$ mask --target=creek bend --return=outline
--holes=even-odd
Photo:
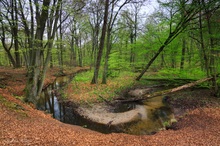
[[[161,96],[155,97],[150,99],[145,102],[141,103],[132,102],[126,103],[119,103],[114,106],[110,106],[103,103],[95,104],[92,106],[87,106],[83,105],[81,106],[77,106],[70,102],[60,102],[56,94],[60,92],[53,92],[58,91],[71,81],[73,78],[73,76],[65,76],[63,77],[58,77],[53,84],[49,85],[46,89],[43,90],[41,97],[38,101],[37,105],[37,109],[45,111],[52,114],[53,117],[58,120],[65,123],[82,126],[82,127],[97,131],[104,133],[110,133],[114,132],[119,133],[124,133],[138,135],[152,134],[160,130],[165,128],[165,125],[171,122],[175,119],[171,108],[167,105],[162,102],[163,97]],[[143,89],[138,89],[141,93],[149,89],[147,88]],[[132,90],[128,92],[134,92]]]

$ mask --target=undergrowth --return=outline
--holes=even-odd
[[[101,84],[101,77],[99,77],[98,81],[100,82],[97,84],[91,84],[91,80],[93,75],[93,71],[86,71],[88,72],[81,73],[76,75],[73,80],[69,86],[69,88],[71,88],[68,92],[68,97],[76,102],[85,103],[102,102],[105,100],[111,101],[112,100],[116,97],[119,92],[126,88],[133,86],[135,83],[135,74],[130,72],[122,72],[116,77],[112,78],[108,78],[107,83],[108,84]]]
[[[155,82],[158,78],[159,83],[164,83],[168,86],[180,86],[188,83],[193,82],[200,79],[205,78],[207,77],[204,71],[203,71],[199,68],[187,69],[183,69],[181,70],[177,68],[165,68],[167,69],[162,69],[157,72],[149,72],[145,73],[145,76],[143,76],[143,79],[147,80],[148,79],[155,79]],[[196,87],[201,88],[210,88],[210,82],[204,82],[197,85],[196,86]]]
[[[142,79],[140,81],[136,81],[135,79],[137,75],[138,74],[127,71],[121,71],[118,75],[118,76],[113,77],[109,77],[107,81],[107,84],[101,84],[101,76],[99,76],[98,80],[98,84],[91,84],[91,80],[93,76],[93,71],[89,71],[77,74],[74,78],[71,83],[68,87],[68,91],[66,94],[67,97],[75,102],[80,103],[92,103],[96,102],[111,101],[123,90],[134,86],[159,85],[163,83],[160,81],[153,81],[143,80],[147,78],[162,79],[166,79],[165,84],[167,83],[167,86],[178,86],[183,85],[189,82],[193,82],[194,81],[205,77],[204,73],[199,70],[191,70],[167,69],[163,69],[165,70],[161,70],[158,72],[146,72]],[[204,87],[208,87],[209,83],[205,82],[201,84],[200,83],[199,88]],[[184,79],[189,79],[189,81],[184,81]],[[177,79],[183,79],[183,81],[179,80],[174,80]]]
[[[156,74],[150,74],[148,75],[149,77],[158,78],[175,79],[177,78],[182,79],[196,79],[194,80],[200,79],[206,77],[206,75],[204,71],[200,71],[202,70],[197,68],[189,69],[182,69],[182,70],[175,68],[166,68],[168,69],[163,69],[159,70]],[[151,76],[152,75],[154,76]]]

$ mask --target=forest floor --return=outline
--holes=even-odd
[[[104,134],[89,130],[78,126],[66,124],[52,118],[50,114],[46,114],[42,111],[37,110],[33,107],[21,101],[19,98],[24,95],[24,89],[26,80],[25,71],[24,69],[15,69],[0,67],[0,145],[47,145],[52,146],[75,145],[79,145],[83,146],[88,145],[95,146],[100,145],[117,146],[115,145],[124,146],[136,146],[141,145],[148,146],[159,145],[157,146],[166,145],[166,146],[173,145],[193,145],[216,146],[220,145],[220,100],[212,96],[209,90],[205,89],[193,89],[183,90],[172,94],[170,104],[180,111],[174,111],[178,121],[173,127],[172,129],[161,131],[153,135],[147,135],[137,136],[120,133]],[[47,77],[45,83],[45,85],[52,83],[55,79],[54,73],[58,72],[58,69],[48,70]],[[75,72],[81,68],[76,68],[73,70],[69,70],[65,73]]]

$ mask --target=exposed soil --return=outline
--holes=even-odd
[[[137,136],[120,133],[104,134],[89,130],[81,127],[62,123],[52,118],[50,114],[46,114],[21,101],[17,96],[21,96],[24,94],[24,90],[26,78],[24,69],[13,69],[0,67],[0,145],[48,145],[52,146],[59,145],[83,145],[81,146],[90,145],[108,145],[113,146],[118,145],[123,146],[127,145],[132,146],[142,145],[146,146],[159,145],[157,146],[166,145],[202,145],[206,146],[209,145],[216,146],[220,144],[220,99],[217,99],[211,96],[210,91],[206,89],[190,89],[177,92],[172,94],[169,103],[175,108],[174,112],[178,121],[171,129],[159,132],[153,135]],[[55,77],[54,75],[59,69],[49,70],[45,84],[45,85],[54,81]],[[77,70],[69,70],[69,73]]]

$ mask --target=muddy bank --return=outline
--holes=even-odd
[[[156,104],[156,108],[163,106],[162,100],[158,99],[155,103],[150,103],[151,105],[147,107],[143,102],[141,103],[132,102],[126,103],[114,102],[114,99],[111,104],[101,103],[95,103],[89,106],[83,105],[80,106],[76,109],[77,113],[86,118],[90,120],[101,124],[110,125],[117,125],[124,124],[141,120],[144,120],[148,118],[147,108],[150,108],[150,106],[155,106],[151,104]],[[125,95],[120,97],[118,97],[122,99],[132,97],[138,97],[142,96],[147,93],[148,93],[154,90],[151,88],[137,88],[133,87],[135,88],[125,90],[121,95]],[[146,104],[150,104],[148,103],[146,102]]]
[[[96,104],[91,107],[80,107],[75,110],[82,116],[94,122],[106,125],[116,125],[128,123],[136,121],[147,118],[147,114],[146,110],[143,106],[137,105],[136,106],[134,109],[124,112],[118,113],[114,113],[110,111],[108,106],[104,104]]]
[[[57,97],[57,94],[53,94],[55,90],[58,94],[60,92],[59,90],[63,88],[62,86],[66,85],[66,82],[70,82],[73,78],[63,77],[62,78],[58,78],[54,84],[50,86],[45,90],[43,95],[39,101],[38,108],[42,110],[48,111],[53,114],[53,117],[63,122],[75,125],[81,126],[101,132],[105,133],[120,132],[128,133],[137,135],[142,134],[148,134],[165,128],[164,123],[169,123],[170,125],[172,120],[175,119],[170,108],[162,102],[163,97],[159,96],[151,99],[148,101],[140,103],[136,102],[123,103],[111,101],[112,104],[100,103],[81,104],[77,105],[71,101],[59,102],[60,97]],[[138,97],[142,96],[147,93],[157,89],[146,87],[144,88],[132,88],[134,89],[124,91],[124,93],[121,93],[127,96],[120,98]],[[138,131],[136,127],[140,127],[142,128]],[[138,132],[143,130],[145,132]],[[130,131],[134,131],[135,128],[135,133]],[[148,125],[147,127],[142,125]]]
[[[213,98],[207,99],[210,95],[210,90],[206,89],[197,89],[191,88],[181,91],[175,93],[169,94],[169,99],[166,100],[166,103],[163,102],[164,97],[159,96],[148,100],[140,105],[136,103],[134,107],[133,107],[127,111],[116,113],[111,109],[112,107],[108,105],[104,104],[95,104],[91,107],[80,107],[76,109],[79,114],[85,118],[97,123],[103,124],[109,126],[115,126],[132,123],[128,126],[123,127],[125,133],[140,135],[145,134],[150,134],[160,130],[163,130],[167,128],[176,129],[178,128],[177,123],[180,120],[187,114],[189,110],[192,110],[201,107],[205,107],[216,104],[217,107],[219,104],[219,99]],[[137,96],[141,96],[147,92],[159,89],[152,89],[142,88],[140,89],[134,89],[126,91],[124,94],[133,97]],[[205,96],[199,95],[201,90]]]
[[[109,127],[112,126],[121,127],[121,132],[126,133],[132,134],[139,135],[151,134],[164,129],[169,126],[170,127],[172,123],[176,121],[175,117],[173,113],[174,110],[168,104],[163,101],[164,97],[162,95],[157,97],[153,98],[143,102],[114,102],[114,100],[109,104],[101,103],[93,104],[89,106],[81,106],[76,109],[77,113],[86,119],[95,123],[98,123]],[[156,90],[162,90],[157,88],[147,87],[137,88],[133,87],[132,89],[123,91],[122,95],[126,95],[126,97],[119,97],[122,99],[128,99],[131,97],[133,98],[142,96],[147,93],[153,92]]]
[[[176,122],[176,117],[181,117],[186,112],[181,106],[175,107],[173,103],[172,96],[177,99],[175,94],[170,96],[166,103],[164,103],[164,97],[160,96],[149,99],[146,101],[139,103],[134,102],[130,104],[124,103],[117,104],[112,105],[101,103],[92,103],[84,105],[80,105],[76,106],[72,101],[68,101],[61,104],[58,99],[56,93],[54,96],[52,91],[58,91],[62,87],[65,82],[70,82],[72,78],[66,78],[65,76],[64,80],[61,78],[55,82],[56,90],[53,86],[47,93],[49,95],[53,97],[48,97],[48,103],[44,103],[44,105],[48,105],[47,109],[52,111],[54,114],[54,118],[66,123],[77,125],[105,133],[117,132],[121,132],[138,135],[155,133],[160,130],[171,126],[173,122]],[[160,90],[164,90],[164,87],[160,87],[156,86],[146,87],[147,86],[139,87],[132,87],[131,89],[127,89],[121,93],[121,99],[138,98],[144,95]],[[121,110],[121,109],[127,105],[126,109]],[[112,129],[109,127],[115,127]]]

